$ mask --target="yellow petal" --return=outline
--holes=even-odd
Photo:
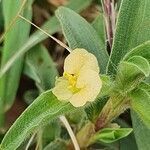
[[[97,59],[93,54],[89,53],[88,54],[87,61],[86,61],[84,66],[89,67],[87,68],[95,71],[96,71],[98,74],[100,70],[99,67]]]
[[[67,81],[64,77],[60,77],[56,80],[55,86],[52,90],[52,93],[60,100],[62,100],[66,101],[73,95],[71,91],[68,89],[69,85],[68,79]]]
[[[72,74],[78,74],[78,73],[83,66],[85,66],[90,69],[95,70],[93,71],[99,72],[99,68],[97,60],[95,56],[84,49],[80,49],[78,48],[74,50],[66,57],[64,65],[64,72],[66,72]]]
[[[79,74],[79,78],[78,76],[76,87],[79,88],[84,88],[86,93],[87,99],[87,101],[94,101],[97,96],[98,95],[100,91],[102,86],[102,82],[100,78],[98,73],[95,71],[88,69],[85,67],[83,67],[80,72]]]
[[[71,104],[75,107],[79,107],[85,105],[87,101],[87,95],[86,97],[87,92],[85,90],[81,90],[81,91],[73,95],[69,100]]]
[[[85,105],[86,103],[86,102],[90,101],[94,101],[99,93],[102,86],[102,83],[98,73],[92,70],[86,68],[82,68],[79,74],[79,76],[77,80],[77,85],[76,83],[77,88],[82,88],[79,92],[73,95],[69,100],[71,104],[75,107],[79,107]]]

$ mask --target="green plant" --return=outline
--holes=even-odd
[[[150,21],[150,4],[148,0],[122,0],[117,18],[115,15],[115,5],[118,3],[110,0],[103,1],[100,7],[104,14],[104,18],[100,15],[91,23],[88,22],[78,14],[76,14],[92,3],[88,0],[84,1],[80,0],[76,1],[70,0],[67,7],[59,7],[56,11],[54,16],[39,30],[29,36],[31,15],[30,11],[25,9],[25,6],[31,7],[32,1],[21,3],[17,1],[13,2],[11,0],[3,1],[3,8],[7,6],[11,7],[3,10],[4,15],[6,34],[4,34],[4,45],[2,48],[2,52],[0,76],[0,125],[3,127],[4,114],[7,109],[10,108],[13,102],[19,82],[21,70],[35,82],[39,96],[34,100],[32,90],[30,97],[32,102],[28,107],[18,118],[4,136],[0,146],[1,150],[16,150],[24,141],[27,150],[32,143],[34,145],[36,135],[36,149],[72,149],[73,145],[77,149],[93,149],[96,147],[103,149],[119,149],[124,150],[131,149],[148,150],[150,141],[148,137],[150,136],[150,111],[149,107],[150,103],[150,35],[149,27]],[[56,67],[52,59],[49,55],[48,51],[40,42],[46,38],[48,35],[61,45],[70,50],[74,50],[77,48],[83,48],[96,57],[100,68],[100,78],[102,81],[102,89],[94,102],[90,102],[81,107],[75,107],[68,101],[65,102],[60,100],[53,94],[53,90],[55,79],[58,74]],[[119,120],[118,116],[130,109],[133,127]],[[69,48],[57,39],[50,35],[59,31],[61,26],[63,34],[69,46]],[[18,38],[17,35],[21,28],[24,28],[24,32],[19,39],[18,44],[13,45]],[[12,8],[11,2],[15,7],[14,12],[10,14]],[[20,6],[23,14],[18,13]],[[13,52],[9,49],[13,47]],[[71,77],[73,80],[74,73]],[[74,130],[71,129],[70,124]],[[70,135],[67,134],[66,129]],[[15,20],[12,19],[16,16]],[[48,130],[48,133],[44,133]]]

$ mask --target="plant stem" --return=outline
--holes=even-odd
[[[25,150],[28,150],[35,136],[35,134],[33,134],[29,140],[26,146]]]
[[[43,130],[41,128],[37,134],[37,144],[35,150],[42,150],[42,146],[43,148],[42,143]]]
[[[29,20],[24,17],[20,15],[18,16],[21,18],[32,25],[45,34],[52,39],[61,46],[70,52],[72,51],[69,47],[59,40],[53,36],[51,35],[47,32],[36,25]]]
[[[115,6],[114,8],[115,3],[114,0],[102,0],[102,6],[104,14],[105,21],[106,31],[107,36],[110,48],[111,49],[113,41],[113,37],[115,32],[115,19],[116,21]]]
[[[66,116],[60,116],[60,120],[62,121],[66,128],[70,136],[74,146],[75,150],[80,150],[80,148],[76,138],[67,120],[65,117]]]
[[[117,117],[127,109],[130,107],[129,99],[126,97],[124,97],[120,95],[114,95],[116,96],[112,96],[108,101],[102,110],[99,116],[99,117],[96,122],[95,126],[95,130],[97,131],[101,129],[107,125],[113,120]]]

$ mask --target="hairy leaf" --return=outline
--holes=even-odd
[[[122,61],[119,66],[118,68],[118,72],[116,76],[116,86],[117,90],[121,91],[122,92],[129,92],[135,88],[143,79],[144,77],[148,77],[150,73],[150,65],[148,61],[143,57],[139,56],[134,56],[126,61]]]
[[[148,60],[150,64],[150,41],[148,41],[136,47],[129,52],[125,55],[124,60],[128,60],[130,57],[137,56],[141,56]]]

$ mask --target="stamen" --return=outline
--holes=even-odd
[[[64,72],[63,75],[69,82],[69,84],[68,89],[72,91],[74,93],[81,91],[80,90],[80,89],[76,87],[77,77],[76,75],[67,73],[68,72]]]

